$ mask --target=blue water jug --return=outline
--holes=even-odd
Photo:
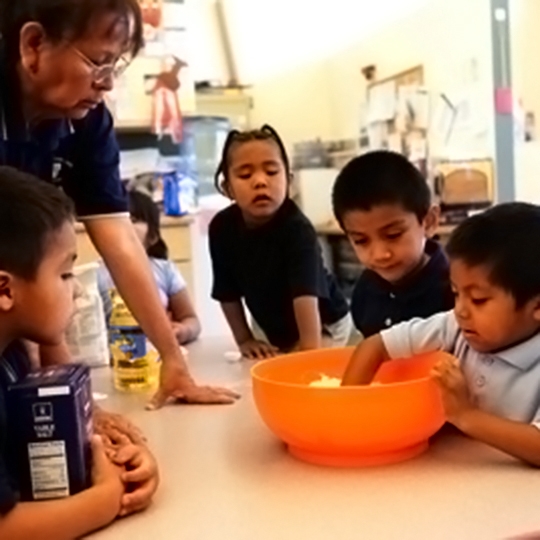
[[[164,213],[169,216],[182,216],[184,213],[180,207],[180,188],[178,174],[174,171],[162,175],[163,183],[163,197]]]

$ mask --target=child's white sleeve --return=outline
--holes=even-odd
[[[186,283],[178,268],[174,262],[169,260],[167,262],[165,274],[166,274],[166,293],[168,297],[172,296],[185,289],[186,289]]]
[[[410,357],[414,355],[440,350],[451,352],[455,343],[459,330],[453,311],[437,314],[427,319],[416,318],[397,325],[380,333],[389,356],[393,359]]]

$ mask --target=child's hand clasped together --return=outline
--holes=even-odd
[[[92,445],[92,456],[93,460],[92,469],[92,477],[93,487],[101,491],[101,496],[105,498],[110,504],[110,520],[114,519],[121,514],[121,510],[122,500],[125,494],[125,485],[122,480],[123,471],[121,467],[115,464],[111,459],[102,439],[98,436],[94,436],[91,441]]]
[[[107,445],[107,454],[111,462],[122,469],[121,479],[124,484],[125,490],[121,502],[121,509],[119,513],[121,517],[144,510],[150,506],[153,497],[159,485],[159,471],[156,461],[146,446],[142,444],[134,444],[125,436],[118,433],[115,437],[111,438]]]
[[[447,358],[437,364],[432,371],[432,376],[437,383],[441,391],[441,395],[447,420],[451,423],[459,427],[460,419],[469,411],[475,408],[474,404],[469,391],[465,377],[461,369],[457,359]]]

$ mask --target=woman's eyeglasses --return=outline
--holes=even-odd
[[[98,65],[87,56],[75,47],[71,45],[71,49],[91,68],[93,81],[98,83],[110,78],[118,78],[124,73],[130,64],[129,60],[122,55],[116,62]]]

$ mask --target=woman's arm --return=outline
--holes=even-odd
[[[169,308],[172,314],[172,327],[179,344],[185,344],[191,342],[197,339],[201,332],[201,326],[187,290],[183,289],[169,298]]]
[[[322,331],[318,303],[318,299],[313,296],[302,296],[293,299],[293,307],[296,321],[299,333],[299,350],[306,350],[317,349],[321,347],[321,337]]]
[[[84,221],[87,231],[92,241],[103,258],[120,293],[150,341],[157,347],[162,359],[160,388],[148,406],[154,409],[162,407],[169,399],[178,398],[190,403],[211,403],[220,404],[233,403],[236,397],[235,393],[225,389],[197,386],[190,373],[172,330],[166,313],[161,304],[152,272],[148,263],[148,259],[128,217],[106,217]]]

